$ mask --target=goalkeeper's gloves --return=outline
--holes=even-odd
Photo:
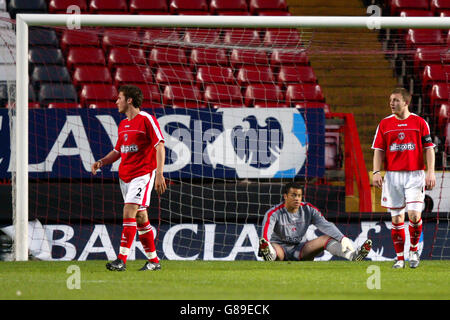
[[[353,245],[351,240],[349,238],[345,237],[343,237],[341,241],[341,244],[342,252],[350,251],[354,251]]]
[[[266,261],[274,261],[276,258],[277,257],[276,252],[272,245],[266,239],[262,238],[260,241],[259,251],[258,255],[264,257],[262,258]]]

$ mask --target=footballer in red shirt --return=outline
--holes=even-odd
[[[434,147],[427,122],[419,116],[409,111],[409,105],[411,101],[411,94],[403,88],[396,88],[390,96],[390,107],[393,115],[383,118],[377,128],[372,146],[374,150],[373,167],[373,185],[382,188],[381,205],[387,208],[391,214],[392,220],[391,234],[397,258],[394,268],[401,268],[405,267],[404,258],[405,233],[404,226],[405,210],[407,211],[409,220],[410,246],[410,267],[415,268],[419,265],[418,244],[422,230],[422,222],[421,215],[425,194],[425,188],[432,189],[436,182],[434,170],[434,164],[435,160]],[[384,164],[385,175],[383,180],[381,173],[381,165]],[[426,157],[427,169],[425,174],[425,164],[423,158],[424,152]]]
[[[159,196],[165,191],[166,185],[163,173],[165,154],[164,139],[157,120],[154,116],[139,110],[143,100],[143,93],[137,86],[127,85],[118,89],[119,94],[116,103],[119,112],[126,115],[125,119],[120,122],[118,130],[118,139],[115,148],[103,158],[93,164],[91,170],[94,175],[103,166],[111,164],[121,158],[119,169],[120,186],[124,200],[123,221],[123,228],[118,258],[114,261],[107,263],[107,269],[113,271],[126,271],[126,261],[137,231],[148,259],[145,265],[139,270],[158,270],[162,268],[156,253],[153,228],[150,224],[146,210],[149,205],[151,192],[154,186]]]

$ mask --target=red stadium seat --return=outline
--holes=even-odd
[[[200,66],[197,71],[196,78],[196,82],[199,88],[203,88],[206,84],[215,83],[230,84],[234,84],[235,81],[232,69],[228,67],[214,66]]]
[[[76,5],[80,10],[82,12],[87,12],[87,4],[86,0],[50,0],[48,3],[48,7],[49,13],[58,14],[66,14],[67,12],[67,8],[72,5]]]
[[[429,10],[423,10],[405,9],[407,10],[402,10],[399,15],[402,17],[430,17],[434,16],[433,12]]]
[[[440,45],[444,44],[444,39],[441,30],[433,29],[409,29],[405,40],[407,48],[416,48],[420,46],[429,45]]]
[[[99,40],[97,31],[93,30],[86,31],[74,30],[64,30],[60,41],[62,52],[67,52],[70,47],[95,47],[99,46],[100,42]]]
[[[450,121],[450,105],[449,103],[445,103],[441,105],[438,110],[438,129],[439,135],[442,135],[442,137],[445,133],[445,127]]]
[[[423,94],[427,94],[429,89],[433,83],[442,82],[444,83],[448,82],[450,75],[450,66],[446,66],[439,64],[435,64],[431,65],[426,65],[423,72],[422,79],[422,90]]]
[[[287,11],[287,7],[286,0],[250,0],[249,5],[249,10],[251,14],[256,15],[260,14],[261,12],[268,11],[272,12],[273,11]]]
[[[209,106],[213,108],[228,107],[245,107],[242,98],[240,87],[236,85],[220,84],[211,84],[206,86],[204,93],[204,97]]]
[[[191,51],[190,58],[190,63],[192,67],[199,65],[211,65],[218,66],[216,65],[225,66],[229,65],[228,58],[225,49],[219,48],[195,48]]]
[[[79,108],[77,109],[84,107],[79,103],[74,103],[76,102],[69,103],[59,102],[61,103],[54,102],[52,102],[48,104],[47,108],[50,109],[68,109]]]
[[[221,42],[220,35],[220,31],[217,29],[197,29],[193,30],[187,30],[184,35],[184,41],[188,44],[216,44]]]
[[[288,107],[285,103],[283,93],[278,85],[270,84],[252,84],[246,87],[244,97],[245,95],[245,104],[248,108],[252,106],[256,108],[277,107]]]
[[[136,47],[140,46],[141,39],[137,30],[119,29],[108,29],[104,31],[102,38],[102,47],[104,51],[108,54],[110,49],[114,47]]]
[[[450,154],[450,123],[447,123],[445,129],[445,151],[447,155],[447,158]]]
[[[193,83],[193,76],[191,71],[188,67],[182,66],[171,66],[167,65],[167,66],[163,65],[158,68],[156,72],[155,79],[157,83],[161,85],[173,83],[173,84],[188,83]]]
[[[423,10],[428,10],[429,8],[429,0],[391,0],[390,3],[390,15],[393,16],[398,16],[402,10],[408,9]]]
[[[268,60],[267,56],[265,52],[261,50],[243,49],[232,49],[230,56],[230,62],[232,67],[235,68],[239,67],[243,65],[268,65]]]
[[[450,11],[450,1],[448,0],[431,0],[430,6],[431,10],[434,14],[434,15],[439,16],[441,12],[446,12]]]
[[[184,49],[180,48],[166,47],[156,47],[151,50],[149,57],[149,66],[156,67],[160,65],[187,65],[187,58]]]
[[[247,0],[211,0],[209,7],[210,9],[210,13],[212,14],[216,14],[221,15],[219,14],[236,15],[240,15],[248,12]]]
[[[206,106],[202,101],[201,96],[201,92],[197,87],[190,85],[167,85],[164,90],[163,97],[163,104],[166,106],[171,106],[174,108],[205,108]]]
[[[260,46],[262,43],[259,33],[258,29],[242,29],[229,29],[225,31],[224,38],[223,42],[227,45],[252,46]]]
[[[286,103],[291,106],[301,102],[314,101],[324,102],[324,98],[321,87],[317,84],[292,84],[287,87],[286,92]]]
[[[437,83],[432,85],[430,96],[430,106],[433,110],[435,106],[440,105],[444,103],[447,103],[449,98],[448,85],[447,83]]]
[[[299,31],[296,29],[267,29],[264,35],[263,43],[267,46],[276,47],[298,47],[301,45],[301,41]]]
[[[309,61],[305,50],[301,51],[297,50],[293,51],[285,51],[281,49],[274,49],[271,54],[270,61],[271,65],[274,67],[281,65],[309,65]]]
[[[161,102],[161,94],[157,85],[155,84],[139,84],[137,83],[133,85],[135,85],[141,88],[144,98],[144,102]]]
[[[84,65],[80,66],[77,66],[74,71],[73,76],[73,83],[76,87],[80,87],[85,84],[100,83],[105,83],[109,84],[112,83],[112,78],[109,69],[105,66],[89,66]]]
[[[281,66],[279,70],[278,77],[278,84],[283,87],[289,84],[294,83],[316,83],[317,79],[314,72],[312,67],[308,66]]]
[[[445,52],[447,51],[447,47],[435,46],[425,46],[416,48],[414,56],[414,73],[417,75],[422,76],[424,66],[430,64],[438,64],[445,63]]]
[[[237,74],[236,79],[239,85],[244,86],[251,83],[274,83],[274,77],[271,68],[267,66],[256,66],[244,65],[239,69]]]
[[[93,47],[88,47],[84,48],[80,47],[70,47],[67,57],[67,66],[69,70],[73,70],[76,66],[81,65],[96,65],[105,66],[105,58],[102,49]]]
[[[146,0],[130,0],[129,3],[129,10],[131,14],[167,14],[168,12],[168,8],[167,1],[165,0],[154,0],[150,1]]]
[[[109,68],[113,70],[119,66],[126,65],[146,65],[146,59],[145,54],[143,49],[139,48],[116,47],[111,49],[108,55],[107,64]]]
[[[203,15],[208,13],[208,5],[206,1],[207,0],[170,0],[169,5],[169,12],[172,14],[188,14]]]
[[[154,83],[151,68],[147,66],[127,65],[122,66],[118,66],[114,73],[114,83],[118,86],[131,83],[140,83],[144,84],[149,83]]]
[[[116,103],[109,101],[101,101],[103,102],[91,103],[88,106],[87,104],[87,108],[92,109],[106,109],[117,108],[117,107]]]
[[[89,6],[89,10],[91,13],[98,14],[127,14],[128,12],[127,0],[91,0]]]
[[[99,103],[110,102],[114,103],[117,99],[118,93],[116,88],[114,85],[104,84],[91,84],[87,85],[84,85],[80,93],[80,103],[87,107],[91,104]]]
[[[180,40],[180,36],[179,32],[175,29],[171,28],[163,28],[165,29],[157,28],[151,28],[143,30],[142,41],[143,47],[147,50],[155,46],[170,46],[172,41],[176,43]]]

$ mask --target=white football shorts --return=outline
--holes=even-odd
[[[155,169],[151,174],[147,174],[133,179],[128,183],[123,182],[125,181],[120,180],[120,186],[124,201],[125,204],[135,204],[139,205],[138,211],[146,210],[150,203],[151,192],[153,188],[155,177]]]
[[[391,209],[400,209],[406,207],[407,204],[418,203],[423,203],[425,196],[425,172],[422,170],[418,170],[414,171],[387,171],[384,177],[384,181],[382,186],[381,205],[383,207]]]

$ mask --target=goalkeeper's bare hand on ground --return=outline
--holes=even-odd
[[[262,238],[260,240],[259,251],[258,256],[262,256],[265,261],[275,261],[277,256],[276,251],[270,243],[266,239]]]

